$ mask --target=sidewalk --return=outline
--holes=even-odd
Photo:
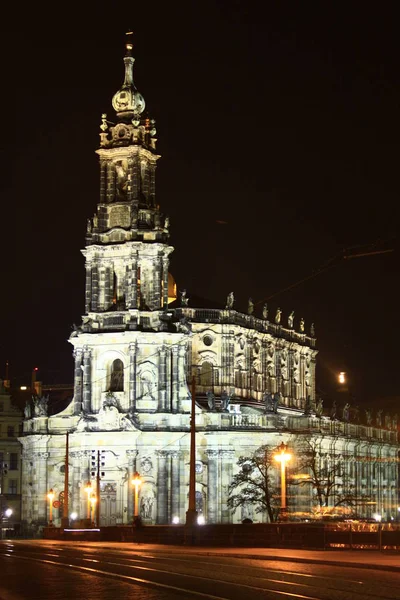
[[[288,561],[329,565],[339,565],[343,567],[351,567],[384,570],[400,573],[400,552],[383,552],[364,550],[309,550],[274,548],[244,548],[216,547],[182,546],[176,546],[153,544],[105,542],[92,542],[68,541],[61,544],[90,548],[97,547],[125,552],[148,552],[165,555],[178,554],[184,554],[239,558],[276,561]],[[57,545],[61,542],[47,540],[40,543]]]

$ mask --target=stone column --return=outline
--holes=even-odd
[[[267,367],[267,357],[268,355],[267,344],[266,340],[263,339],[261,345],[261,357],[262,379],[262,383],[263,381],[262,388],[263,386],[262,392],[264,395],[264,393],[267,389],[268,376]]]
[[[83,375],[83,411],[87,413],[91,411],[91,349],[86,346],[85,345],[83,353],[83,364],[84,368]]]
[[[106,201],[106,181],[107,165],[106,161],[102,160],[100,163],[100,203],[105,203]]]
[[[92,280],[92,266],[90,262],[85,265],[86,270],[85,291],[85,313],[89,313],[91,308],[91,302]]]
[[[136,155],[132,165],[132,194],[134,199],[136,200],[139,198],[140,186],[140,178],[139,163],[139,159],[137,155]]]
[[[47,494],[52,484],[49,485],[48,478],[48,472],[47,463],[49,456],[49,452],[38,452],[37,455],[36,471],[37,491],[37,509],[34,513],[34,518],[36,513],[36,518],[39,524],[47,524],[49,520],[49,511]]]
[[[113,274],[113,270],[111,265],[107,264],[105,265],[104,282],[104,310],[109,310],[111,306],[112,300]]]
[[[182,413],[182,399],[186,398],[187,383],[186,385],[187,380],[185,368],[186,356],[186,347],[182,341],[178,347],[178,373],[177,375],[178,379],[177,402],[177,411]]]
[[[316,381],[316,357],[313,355],[311,359],[310,366],[310,392],[311,398],[314,404],[315,404],[315,400],[316,394],[315,395]]]
[[[82,411],[82,371],[81,367],[82,363],[82,348],[75,348],[74,353],[74,361],[75,359],[74,370],[74,415],[79,415]]]
[[[172,384],[172,368],[171,347],[166,345],[165,350],[165,412],[171,412],[171,408],[172,402],[171,398]]]
[[[136,363],[137,343],[135,342],[130,344],[129,345],[129,410],[135,413],[136,409]]]
[[[91,273],[92,273],[91,290],[91,310],[96,313],[98,309],[99,291],[99,270],[97,265],[93,265]]]
[[[107,161],[107,202],[109,203],[113,202],[113,201],[115,197],[115,173],[113,165],[111,161]]]
[[[168,506],[167,502],[168,496],[168,475],[167,462],[168,452],[164,451],[157,451],[158,459],[157,488],[157,524],[164,524],[168,523]]]
[[[131,267],[130,265],[126,265],[125,270],[124,292],[125,300],[125,308],[129,308],[131,304],[131,291],[132,287],[131,282]]]
[[[232,481],[233,463],[235,455],[234,450],[220,450],[219,452],[221,479],[222,477],[221,485],[219,486],[220,490],[221,521],[223,523],[230,523],[232,519],[231,516],[231,512],[227,505],[228,497],[228,492],[229,486]]]
[[[175,344],[171,349],[172,355],[172,374],[171,372],[172,378],[172,412],[174,413],[178,411],[178,348]]]
[[[132,259],[131,274],[131,279],[130,277],[131,284],[130,303],[129,307],[132,309],[137,309],[138,297],[138,271],[137,256]]]
[[[163,271],[163,306],[164,310],[167,310],[168,306],[168,275],[169,261],[168,257],[164,256],[162,259]]]
[[[219,513],[218,501],[218,450],[208,450],[206,451],[208,458],[208,468],[207,472],[208,476],[207,481],[208,496],[207,501],[207,523],[218,523],[218,511]]]
[[[72,505],[73,506],[69,507],[71,512],[74,511],[78,514],[79,518],[83,518],[87,515],[81,513],[81,492],[82,488],[81,473],[81,468],[82,452],[71,452],[69,457],[72,459],[71,488],[72,486]]]
[[[180,516],[180,462],[181,452],[177,451],[173,451],[171,455],[171,517]]]
[[[165,371],[166,366],[165,362],[166,358],[166,349],[163,344],[158,351],[159,354],[158,365],[158,411],[162,412],[166,412],[166,369]]]
[[[133,199],[133,175],[134,177],[133,168],[133,161],[131,157],[128,161],[127,183],[127,199],[130,203]]]
[[[162,257],[157,257],[154,262],[153,291],[153,296],[152,300],[153,304],[153,309],[156,310],[161,308],[162,278],[163,267],[162,266]]]
[[[128,515],[127,513],[128,524],[133,522],[134,510],[134,489],[131,483],[133,478],[133,474],[137,471],[137,467],[136,463],[138,454],[138,450],[128,450],[126,451],[128,466],[128,488],[127,505]]]

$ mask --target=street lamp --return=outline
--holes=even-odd
[[[0,505],[0,539],[3,539],[3,520],[5,516],[8,520],[10,518],[13,513],[13,510],[10,508],[5,509],[4,512],[2,510]]]
[[[91,516],[91,500],[90,495],[91,497],[92,489],[91,483],[92,482],[88,481],[85,488],[85,492],[87,493],[87,518],[90,522]]]
[[[139,504],[138,500],[139,496],[139,488],[142,482],[139,472],[135,472],[133,476],[133,478],[131,482],[134,487],[134,507],[133,524],[138,523],[139,519]]]
[[[93,492],[90,497],[91,512],[93,513],[93,517],[95,513],[95,507],[97,500],[97,498],[94,492]],[[89,513],[89,517],[91,520],[91,516]],[[99,523],[97,525],[99,528]]]
[[[49,526],[52,527],[53,525],[52,512],[53,506],[54,492],[52,488],[51,488],[48,493],[47,496],[49,500]]]
[[[278,453],[274,455],[275,460],[281,463],[281,501],[280,516],[281,520],[285,520],[287,518],[286,503],[286,464],[293,456],[288,452],[288,448],[286,444],[282,442],[277,449]]]

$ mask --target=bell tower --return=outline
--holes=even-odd
[[[168,219],[161,214],[155,198],[155,177],[157,160],[161,157],[156,152],[156,135],[155,120],[144,114],[146,102],[135,86],[133,78],[132,34],[128,32],[124,59],[125,77],[122,86],[113,96],[112,105],[116,114],[114,121],[109,120],[106,114],[102,115],[100,130],[100,147],[97,151],[100,162],[100,196],[95,215],[87,221],[86,247],[83,251],[86,261],[86,294],[85,313],[101,313],[117,310],[159,310],[168,305],[168,276],[169,254],[174,250],[169,244]]]
[[[172,325],[170,315],[166,314],[167,304],[176,298],[176,287],[169,273],[169,257],[173,250],[169,243],[169,219],[163,216],[155,199],[155,177],[157,160],[155,121],[145,114],[145,101],[134,84],[131,34],[128,35],[124,60],[125,75],[122,87],[113,95],[112,104],[115,114],[112,118],[102,115],[100,127],[100,146],[97,152],[100,165],[100,195],[94,215],[87,221],[86,244],[82,252],[85,258],[86,277],[85,290],[85,313],[80,327],[76,327],[70,336],[75,358],[73,415],[79,418],[77,427],[86,430],[122,430],[136,426],[135,415],[141,412],[185,412],[191,409],[186,379],[188,335]],[[93,416],[86,422],[87,415]]]

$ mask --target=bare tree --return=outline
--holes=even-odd
[[[256,513],[267,513],[270,522],[275,522],[279,513],[279,489],[274,483],[276,468],[276,462],[274,466],[271,447],[263,445],[254,452],[252,456],[248,457],[240,457],[237,463],[240,469],[238,473],[234,476],[232,482],[229,487],[228,507],[232,509],[249,505],[253,506]]]
[[[296,469],[301,476],[299,477],[293,476],[290,480],[291,485],[306,487],[311,487],[315,495],[315,501],[321,512],[328,507],[334,507],[343,506],[354,507],[356,502],[356,498],[345,481],[344,473],[345,471],[345,464],[343,458],[335,452],[334,448],[328,451],[324,445],[324,438],[312,436],[296,436],[294,443],[296,447],[297,462]]]

